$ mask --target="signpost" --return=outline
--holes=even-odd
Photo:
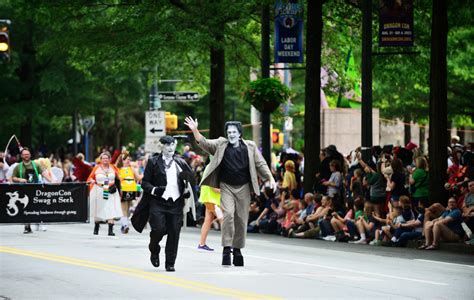
[[[199,97],[200,97],[198,92],[188,91],[162,91],[158,92],[158,97],[161,102],[178,102],[182,101],[191,102],[199,101]]]

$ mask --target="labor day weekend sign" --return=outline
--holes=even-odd
[[[274,57],[275,63],[303,63],[303,6],[297,1],[277,1],[275,5],[275,38]]]

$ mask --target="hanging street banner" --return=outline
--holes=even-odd
[[[293,0],[286,1],[280,0],[275,3],[275,35],[274,58],[274,63],[303,63],[303,6],[297,1]]]
[[[379,47],[400,46],[413,46],[414,39],[413,28],[413,0],[399,0],[395,1],[391,0],[379,0],[380,7],[379,14]]]
[[[59,184],[0,184],[0,223],[20,224],[29,223],[84,223],[88,222],[89,212],[88,191],[86,183],[63,183]]]

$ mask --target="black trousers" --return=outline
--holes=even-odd
[[[174,266],[177,255],[180,231],[183,221],[183,214],[171,213],[161,208],[156,202],[152,201],[150,207],[150,217],[149,222],[152,230],[150,233],[150,241],[149,248],[150,252],[159,254],[161,249],[159,244],[164,236],[167,235],[167,238],[165,250],[165,266]]]

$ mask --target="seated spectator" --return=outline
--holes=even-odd
[[[424,214],[420,213],[416,219],[410,220],[404,223],[401,223],[399,227],[395,231],[391,240],[395,246],[405,247],[409,240],[412,240],[420,238],[422,236],[423,232]]]
[[[300,210],[297,214],[293,216],[293,220],[291,228],[288,230],[288,234],[293,228],[293,231],[297,229],[301,226],[306,222],[306,218],[313,213],[315,209],[315,205],[314,196],[312,193],[306,193],[304,197],[300,202],[304,202],[305,203],[300,203]]]
[[[441,216],[431,221],[427,221],[424,228],[425,244],[418,249],[434,250],[438,249],[440,241],[446,241],[451,242],[460,241],[463,236],[464,236],[464,232],[461,225],[462,221],[461,212],[456,206],[456,201],[453,197],[448,200],[448,205],[445,211],[441,215]]]
[[[351,208],[350,202],[346,202],[346,213],[343,218],[337,211],[332,213],[331,225],[335,234],[336,240],[341,241],[347,242],[355,235],[357,231],[355,226],[354,219],[355,212],[357,212],[358,216],[362,215],[363,213],[364,202],[362,197],[357,197],[355,200]]]
[[[266,187],[264,190],[263,196],[265,200],[264,204],[264,208],[256,220],[252,222],[248,225],[247,232],[258,232],[259,230],[265,233],[274,233],[277,228],[277,218],[276,211],[279,204],[277,200],[275,199],[273,191],[270,187]]]
[[[284,236],[287,236],[288,234],[289,229],[294,225],[293,220],[293,216],[295,216],[299,210],[300,200],[298,191],[295,189],[290,192],[290,196],[289,199],[285,200],[285,201],[282,207],[285,211],[285,216],[281,223],[279,228],[278,233]]]
[[[290,237],[305,238],[314,238],[320,234],[320,229],[319,222],[323,220],[328,214],[332,208],[332,199],[327,196],[323,196],[321,200],[321,206],[318,207],[314,213],[306,217],[306,222],[296,230],[290,229],[288,236]]]
[[[415,219],[415,216],[412,209],[411,201],[409,197],[405,195],[404,195],[400,197],[399,202],[400,206],[402,209],[402,215],[405,221],[409,221],[410,220]]]
[[[397,207],[393,207],[392,212],[388,214],[386,219],[379,218],[374,213],[373,216],[374,218],[381,223],[386,224],[379,229],[376,229],[375,234],[375,239],[369,244],[374,245],[378,245],[382,241],[388,242],[392,239],[394,231],[399,228],[401,224],[405,223],[405,220],[402,214],[404,209],[400,206],[395,206]]]
[[[373,207],[367,200],[364,204],[364,211],[363,215],[357,215],[356,211],[356,218],[355,223],[360,237],[361,238],[353,243],[359,244],[366,244],[371,237],[374,237],[376,228],[377,221],[373,218],[374,212]]]

